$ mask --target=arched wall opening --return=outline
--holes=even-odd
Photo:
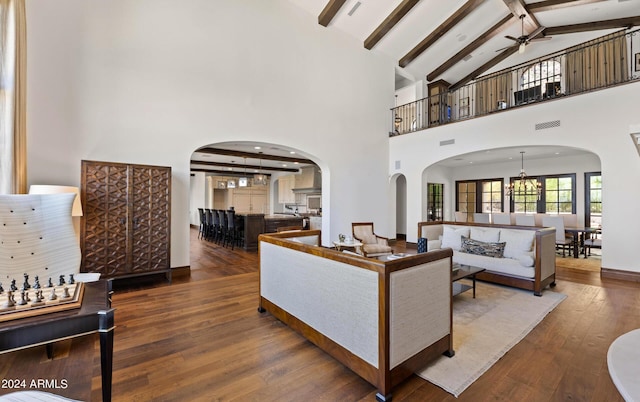
[[[444,159],[424,168],[421,181],[422,195],[420,220],[428,220],[427,211],[428,195],[427,186],[428,182],[444,183],[444,220],[454,220],[454,214],[457,209],[456,200],[456,182],[468,180],[502,180],[504,184],[509,184],[511,177],[517,177],[523,167],[528,176],[541,176],[575,174],[575,209],[580,225],[584,225],[585,207],[585,173],[601,172],[603,177],[601,161],[599,156],[592,152],[576,148],[560,146],[519,146],[501,148],[485,149]],[[508,197],[502,200],[503,212],[511,212]],[[524,151],[524,163],[521,159],[520,151]]]
[[[328,212],[330,208],[330,172],[327,164],[308,152],[280,144],[249,141],[235,141],[204,144],[192,152],[190,161],[191,166],[189,202],[189,224],[198,227],[200,219],[198,208],[225,209],[233,205],[237,213],[253,213],[269,215],[280,214],[300,215],[306,218],[312,215],[321,219],[314,219],[314,225],[320,225],[323,235],[323,244],[330,243],[329,230],[330,221]],[[278,189],[287,176],[300,175],[302,170],[315,165],[321,173],[321,192],[314,190],[312,195],[305,192],[297,193],[294,201],[280,202]],[[247,161],[240,152],[234,156],[224,156],[213,154],[202,154],[197,151],[203,148],[232,149],[235,147],[252,150],[258,146],[260,150],[253,151],[256,155],[261,152],[265,155],[277,154],[292,157],[308,159],[312,164],[282,163],[265,159],[259,161],[261,169],[246,168],[247,165],[258,165],[257,159]],[[261,173],[268,174],[269,178],[266,186],[256,186],[251,183],[251,177]],[[244,177],[249,178],[249,184],[240,191],[238,180]],[[307,203],[307,198],[315,197],[312,203]],[[233,188],[227,188],[229,182],[233,182]],[[234,195],[229,190],[239,194]],[[280,171],[275,169],[287,169]]]

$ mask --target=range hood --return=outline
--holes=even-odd
[[[301,174],[295,175],[295,181],[294,188],[291,190],[295,193],[318,194],[322,193],[322,179],[321,172],[319,168],[315,166],[308,166],[301,169]]]

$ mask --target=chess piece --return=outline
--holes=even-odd
[[[7,290],[7,299],[5,303],[3,304],[3,308],[9,308],[15,306],[15,302],[13,296],[13,291],[9,290],[8,292]]]
[[[63,289],[63,293],[62,298],[65,299],[70,298],[69,288],[68,290],[67,286],[64,286]]]
[[[0,293],[1,295],[4,291],[3,286],[2,288],[2,284],[0,281]]]
[[[21,290],[21,298],[19,302],[17,304],[20,306],[25,305],[27,304],[27,300],[26,300],[28,296],[25,295],[26,290]]]
[[[48,286],[46,287],[53,287],[52,279],[50,277],[48,280]]]
[[[69,274],[69,284],[73,284],[75,283],[74,274],[72,273],[73,274]]]
[[[10,287],[12,291],[17,291],[18,289],[15,282],[17,281],[14,279],[12,279]]]
[[[64,277],[64,275],[60,275],[59,278],[59,286],[61,286],[65,284],[66,283]]]
[[[57,299],[57,294],[56,296],[55,288],[53,288],[52,287],[51,292],[48,299],[52,301]]]
[[[31,286],[28,281],[29,279],[29,275],[26,273],[24,273],[24,279],[23,288],[24,290],[28,290]]]
[[[40,289],[41,287],[39,280],[39,277],[37,276],[36,275],[34,279],[35,281],[33,287],[35,289]]]
[[[37,290],[34,295],[34,299],[31,304],[33,306],[37,306],[43,304],[42,290]]]

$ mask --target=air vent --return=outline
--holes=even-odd
[[[473,56],[474,55],[470,54],[466,56],[461,60],[466,61],[470,60]]]
[[[540,130],[552,128],[556,127],[560,127],[560,120],[554,120],[556,121],[552,121],[541,123],[537,123],[535,126],[535,130]]]
[[[440,141],[440,146],[450,145],[455,144],[455,139],[452,139],[448,140]]]
[[[396,162],[395,160],[395,169],[397,170],[401,169],[401,161],[397,160]]]

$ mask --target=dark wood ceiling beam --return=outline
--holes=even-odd
[[[231,150],[216,148],[207,147],[196,150],[196,152],[222,155],[239,157],[240,158],[249,158],[267,160],[280,161],[294,163],[296,162],[304,164],[314,164],[314,162],[308,159],[292,157],[269,155],[262,153],[255,152],[255,153],[246,152]]]
[[[345,4],[346,0],[330,0],[326,5],[318,17],[318,23],[323,26],[327,27],[332,20],[337,14],[343,5]]]
[[[532,32],[540,27],[539,23],[533,14],[528,10],[526,5],[523,0],[503,0],[513,15],[519,18],[524,15],[524,32]]]
[[[228,168],[237,169],[236,172],[242,173],[242,170],[246,169],[257,170],[264,170],[277,171],[297,173],[300,169],[296,168],[274,167],[254,165],[240,164],[220,162],[209,161],[191,160],[191,165],[198,165],[209,166],[224,167]]]
[[[405,15],[421,0],[403,0],[393,11],[369,36],[364,42],[364,48],[371,50]]]
[[[640,16],[636,16],[632,17],[627,17],[623,18],[599,21],[561,26],[553,27],[547,27],[545,30],[545,35],[552,35],[565,34],[589,31],[609,29],[628,28],[640,25]]]
[[[244,173],[228,171],[211,169],[203,168],[192,168],[191,167],[190,172],[199,172],[210,173],[221,176],[234,177],[245,177]],[[256,173],[253,172],[249,173],[249,171],[246,176],[252,176]],[[271,176],[271,174],[269,173],[263,172],[263,174],[267,176]]]
[[[541,1],[536,3],[528,4],[527,7],[531,13],[539,12],[550,11],[564,8],[583,5],[605,1],[603,0],[548,0],[546,1]]]
[[[458,82],[452,85],[449,89],[454,90],[459,88],[466,84],[488,70],[504,60],[518,51],[519,45],[515,45],[505,50],[491,60],[486,63],[471,73]]]
[[[485,43],[505,30],[507,26],[515,21],[520,21],[511,14],[509,14],[495,25],[481,35],[475,40],[464,48],[451,58],[427,75],[427,80],[432,81],[438,78],[442,74],[452,67]]]
[[[400,67],[406,67],[410,62],[414,60],[424,52],[440,38],[453,28],[457,24],[468,15],[476,8],[483,3],[483,0],[469,0],[443,23],[433,31],[416,46],[400,59],[399,63]]]

